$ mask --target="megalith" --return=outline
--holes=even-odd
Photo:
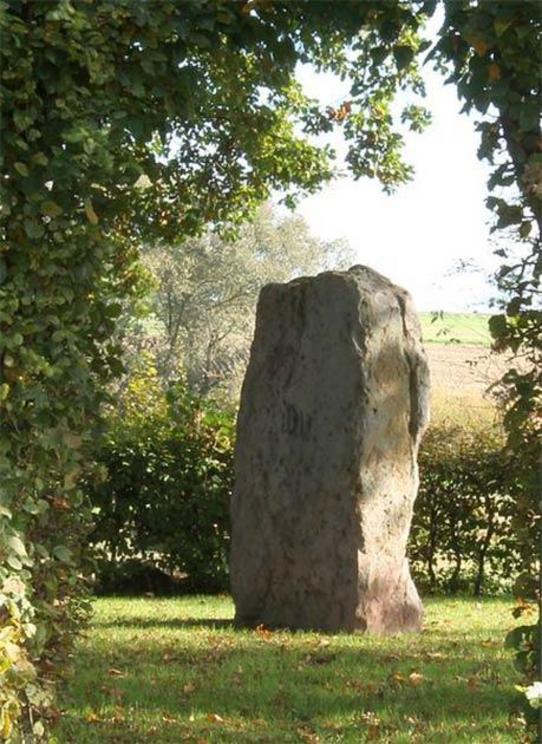
[[[429,373],[421,341],[420,325],[408,293],[368,267],[356,266],[345,272],[330,272],[264,287],[259,296],[255,334],[241,396],[235,457],[235,483],[231,506],[231,585],[238,625],[391,633],[420,628],[423,607],[410,575],[405,552],[418,483],[417,449],[428,420]]]

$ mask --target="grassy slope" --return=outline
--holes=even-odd
[[[63,702],[65,713],[60,724],[59,741],[77,744],[115,742],[173,744],[179,742],[350,742],[482,742],[520,742],[521,734],[509,713],[514,700],[514,675],[509,654],[502,647],[503,632],[512,624],[509,601],[495,599],[482,601],[442,599],[427,601],[426,626],[422,634],[385,638],[364,636],[234,631],[229,623],[233,610],[230,598],[184,598],[180,599],[104,599],[97,601],[94,623],[76,656],[76,668]]]
[[[471,346],[490,346],[491,340],[488,325],[489,315],[477,314],[467,314],[445,313],[441,318],[434,319],[433,313],[425,312],[420,314],[424,342],[441,344],[453,342]]]

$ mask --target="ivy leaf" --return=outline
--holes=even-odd
[[[44,227],[41,223],[35,220],[28,218],[24,220],[24,228],[26,233],[29,238],[34,239],[38,239],[42,237],[45,231]]]
[[[29,171],[27,166],[23,163],[19,161],[14,163],[14,167],[17,172],[22,176],[24,177],[28,177],[29,175]]]
[[[48,164],[49,160],[45,154],[46,153],[44,153],[40,151],[34,155],[32,159],[36,164],[40,165],[45,166]]]
[[[12,536],[6,539],[6,543],[14,552],[21,556],[26,556],[27,552],[24,544],[20,538],[16,536]]]
[[[6,561],[8,565],[12,568],[17,571],[21,570],[23,566],[21,562],[15,555],[11,554],[9,556],[8,554]]]
[[[67,547],[63,545],[59,545],[54,548],[52,552],[55,557],[62,562],[67,563],[72,563],[73,559],[72,551]]]
[[[513,23],[513,19],[507,18],[509,19],[496,18],[494,22],[494,26],[495,32],[498,37],[502,36],[506,31]]]
[[[28,513],[34,515],[40,513],[40,508],[36,502],[32,498],[27,498],[23,505],[23,509]]]

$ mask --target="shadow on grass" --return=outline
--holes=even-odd
[[[231,619],[211,618],[163,619],[125,618],[120,617],[119,619],[107,621],[94,621],[93,626],[100,629],[112,628],[119,629],[153,629],[158,630],[166,628],[175,629],[182,629],[205,628],[211,630],[229,628],[234,629],[234,621]]]

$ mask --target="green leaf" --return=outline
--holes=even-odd
[[[412,61],[414,57],[414,51],[412,47],[405,45],[398,45],[393,48],[393,55],[395,59],[397,66],[398,70],[400,71],[407,67]]]
[[[17,557],[12,554],[10,554],[9,556],[8,554],[6,561],[8,565],[12,568],[17,571],[21,570],[23,568],[23,564],[21,562]]]
[[[20,556],[26,556],[27,552],[24,544],[20,538],[16,536],[11,536],[6,539],[6,544]]]
[[[45,166],[48,164],[49,160],[45,154],[46,153],[44,153],[40,151],[34,155],[32,159],[36,164],[40,165]]]
[[[24,112],[16,109],[13,114],[13,118],[15,126],[18,131],[22,131],[28,128],[33,122],[33,118]]]
[[[38,239],[42,237],[45,231],[43,224],[39,221],[28,218],[24,219],[24,225],[25,231],[29,238],[34,239]]]
[[[29,175],[29,171],[27,166],[23,163],[19,161],[14,163],[14,167],[17,172],[24,177],[28,177]]]
[[[521,224],[519,231],[520,236],[523,240],[524,239],[528,237],[531,231],[532,226],[531,222],[527,221],[526,221]]]
[[[70,549],[63,545],[59,545],[54,548],[52,552],[54,556],[59,560],[65,563],[71,563],[73,559],[72,553]]]
[[[389,51],[388,47],[384,46],[380,46],[372,49],[370,53],[373,60],[376,65],[378,65],[382,63],[388,55]]]
[[[497,17],[494,22],[495,32],[498,38],[503,35],[506,31],[513,23],[513,19],[510,18],[506,19],[499,18]]]
[[[56,217],[63,213],[63,209],[58,204],[52,201],[43,201],[40,207],[41,211],[44,215],[52,217]]]
[[[205,35],[201,33],[197,32],[192,32],[190,35],[190,41],[194,43],[198,47],[204,49],[208,49],[212,47],[212,43],[210,39]]]
[[[23,505],[23,509],[28,513],[34,515],[39,513],[40,509],[36,501],[30,498],[27,498]]]
[[[490,318],[488,323],[490,332],[493,338],[498,339],[507,333],[507,326],[506,317],[503,315],[495,315]]]

